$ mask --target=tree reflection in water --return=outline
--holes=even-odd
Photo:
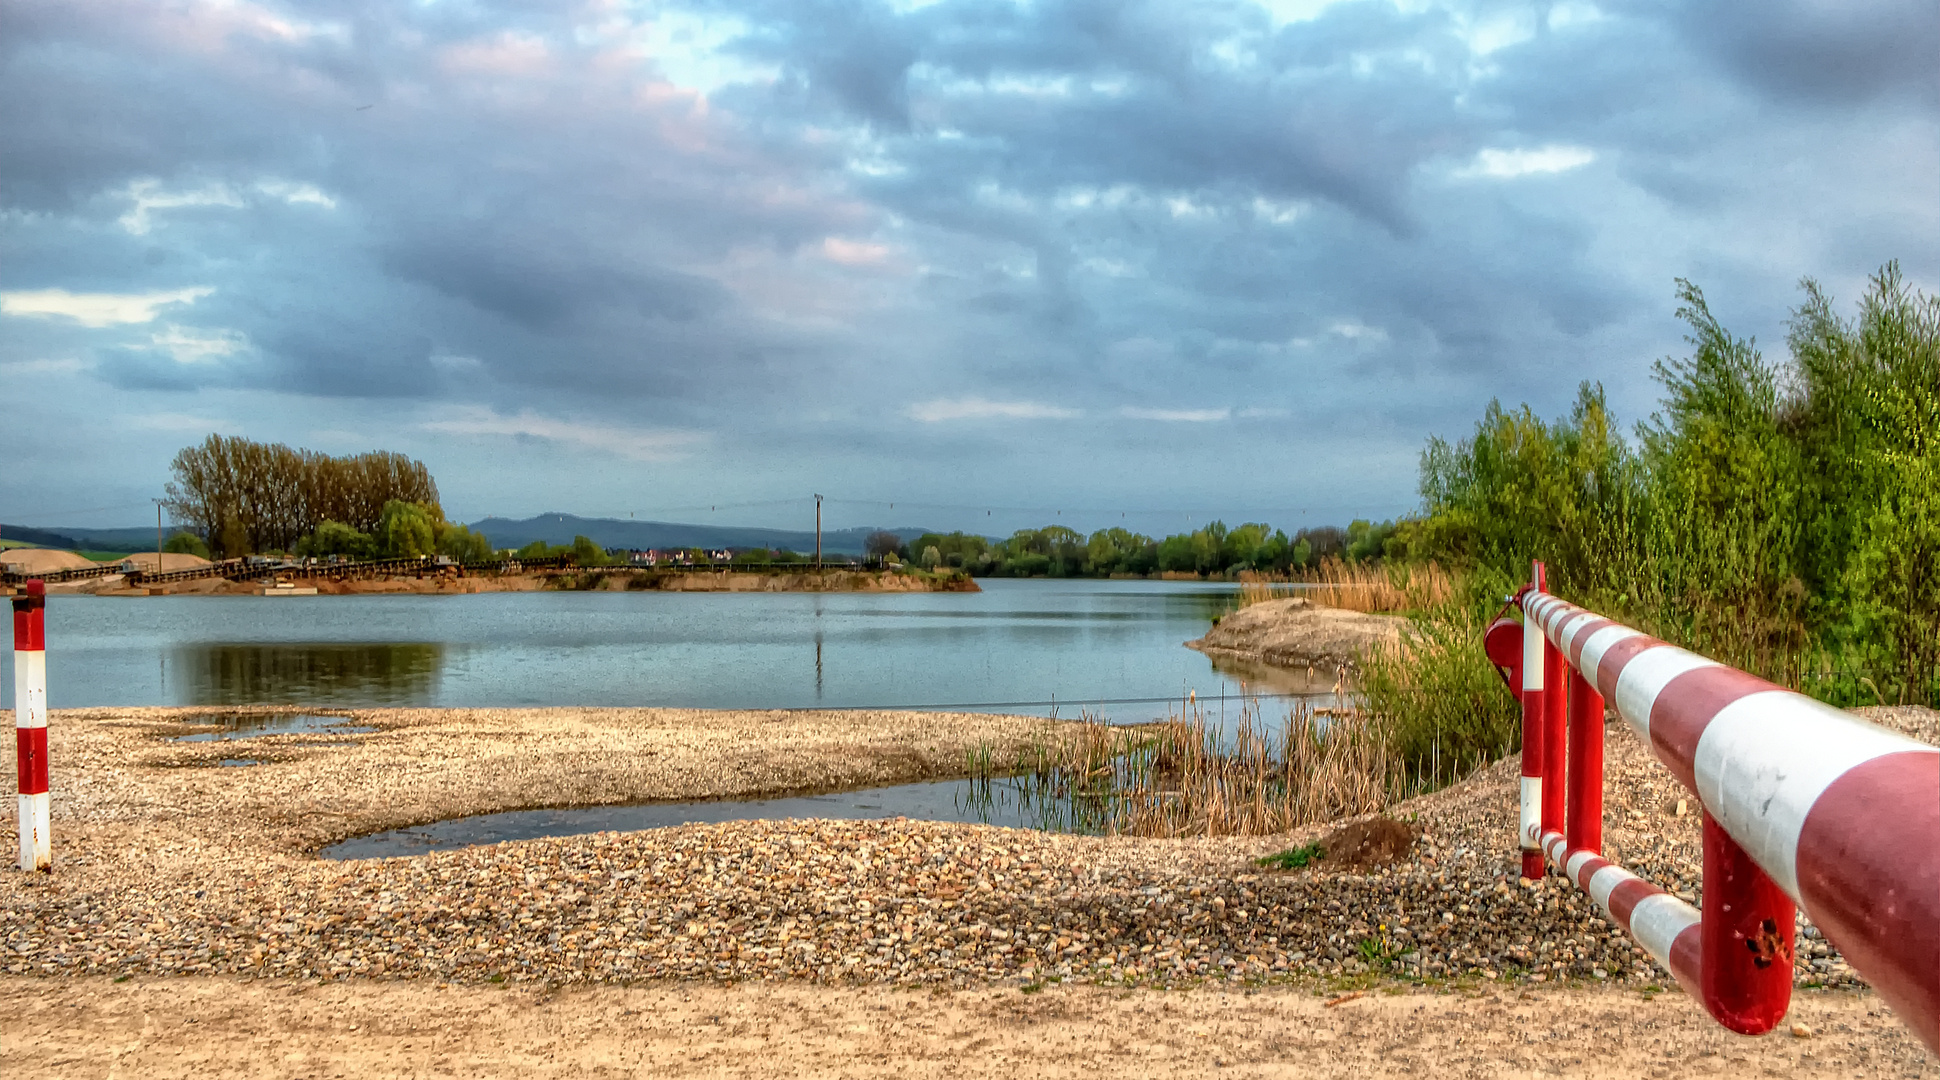
[[[179,680],[174,697],[186,705],[295,704],[400,705],[426,704],[435,701],[445,661],[445,646],[440,643],[278,643],[274,644],[220,644],[183,646],[174,650],[174,669]]]

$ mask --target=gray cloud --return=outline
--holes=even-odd
[[[487,493],[500,513],[513,460],[537,510],[555,503],[545,470],[617,449],[640,466],[691,457],[665,489],[759,493],[844,482],[890,494],[959,487],[1006,506],[1094,494],[1142,506],[1352,504],[1391,514],[1411,503],[1414,455],[1427,433],[1460,434],[1492,395],[1560,411],[1580,378],[1603,380],[1632,417],[1649,405],[1648,360],[1677,348],[1670,279],[1696,277],[1734,326],[1772,341],[1801,274],[1848,286],[1889,257],[1926,283],[1940,271],[1933,49],[1940,21],[1928,4],[1731,6],[1459,3],[1419,8],[1350,0],[1286,24],[1252,3],[950,0],[906,10],[892,4],[727,0],[652,5],[66,4],[26,0],[0,9],[0,291],[125,296],[200,289],[196,299],[94,326],[59,311],[0,315],[0,366],[107,387],[115,408],[166,408],[179,422],[277,416],[273,438],[311,439],[298,417],[328,411],[330,440],[427,441],[448,494]],[[62,481],[127,472],[110,454]],[[16,461],[35,432],[14,427],[0,445]],[[7,476],[0,505],[40,480]]]

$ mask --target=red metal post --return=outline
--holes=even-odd
[[[1525,610],[1523,622],[1522,692],[1523,740],[1520,802],[1519,841],[1522,863],[1521,876],[1534,880],[1544,877],[1544,857],[1541,850],[1541,814],[1543,794],[1544,676],[1548,666],[1546,656],[1550,651],[1543,630]],[[1545,569],[1540,561],[1531,564],[1534,589],[1541,591],[1545,586]]]
[[[1543,705],[1543,764],[1542,831],[1562,833],[1565,825],[1566,792],[1567,714],[1571,668],[1561,651],[1552,645],[1545,651],[1545,693]]]
[[[45,583],[39,579],[28,580],[22,594],[12,600],[14,631],[19,858],[21,870],[51,870],[44,641]]]
[[[1776,1027],[1789,1007],[1793,975],[1796,905],[1725,831],[1707,810],[1703,817],[1703,868],[1701,989],[1707,1011],[1725,1027],[1744,1034],[1762,1034]]]
[[[1569,678],[1569,727],[1567,801],[1564,833],[1568,852],[1584,849],[1601,853],[1604,765],[1604,698],[1572,667]]]

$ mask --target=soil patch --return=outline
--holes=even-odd
[[[1319,841],[1323,854],[1321,858],[1329,868],[1345,870],[1388,866],[1401,861],[1413,846],[1419,834],[1415,827],[1384,816],[1379,816],[1350,824],[1336,830]]]

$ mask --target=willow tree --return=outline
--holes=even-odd
[[[438,506],[437,486],[425,465],[402,454],[380,451],[340,457],[237,437],[210,435],[202,444],[182,449],[173,460],[166,505],[176,520],[192,525],[219,557],[234,557],[260,551],[289,550],[326,521],[339,522],[365,534],[377,531],[386,505],[395,501]]]

